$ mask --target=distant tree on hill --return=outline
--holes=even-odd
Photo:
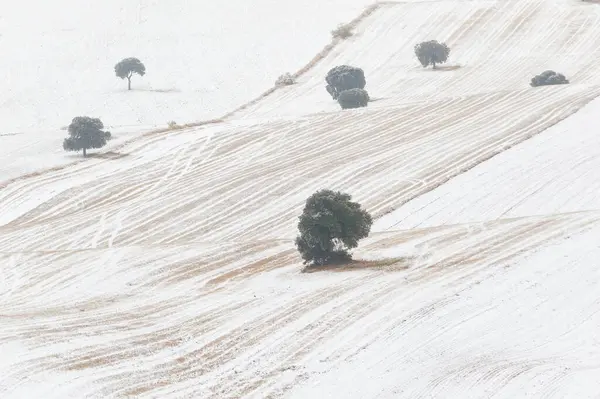
[[[292,85],[296,83],[296,79],[289,73],[285,73],[285,74],[279,76],[277,80],[276,81],[275,85],[279,87]]]
[[[68,128],[69,137],[65,138],[63,142],[63,149],[67,151],[78,151],[82,150],[85,158],[87,155],[86,149],[91,149],[100,148],[106,145],[107,141],[111,139],[111,133],[103,130],[104,126],[100,119],[84,116],[74,118]]]
[[[300,234],[296,239],[296,246],[306,264],[322,265],[351,260],[351,255],[348,250],[357,247],[359,240],[368,236],[372,223],[372,217],[367,211],[361,208],[360,204],[351,201],[351,196],[347,194],[330,190],[319,190],[308,198],[303,212],[299,219],[298,227]]]
[[[538,75],[531,79],[530,85],[533,87],[548,85],[568,84],[569,82],[564,75],[551,70],[547,70]]]
[[[338,102],[342,109],[349,109],[362,107],[366,107],[369,101],[369,96],[367,91],[363,89],[356,88],[343,91],[339,94],[338,98]]]
[[[128,90],[131,90],[131,79],[134,73],[144,77],[145,73],[145,67],[143,63],[139,59],[131,57],[132,58],[126,58],[121,61],[115,65],[115,73],[117,77],[128,80]]]
[[[433,69],[435,69],[437,64],[441,64],[446,62],[448,58],[450,51],[449,47],[444,43],[440,43],[435,40],[428,41],[422,42],[416,45],[414,49],[417,57],[422,66],[425,67],[432,65]]]
[[[326,89],[335,101],[342,91],[356,88],[363,89],[366,85],[366,81],[363,70],[359,68],[346,65],[341,65],[335,67],[328,71],[325,79],[327,84]]]
[[[344,39],[346,39],[352,36],[353,36],[352,25],[350,24],[339,24],[337,28],[332,31],[331,32],[333,38]]]

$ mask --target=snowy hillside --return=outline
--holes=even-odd
[[[479,107],[509,96],[530,96],[529,79],[547,69],[560,71],[572,80],[571,90],[584,90],[600,84],[595,65],[600,50],[596,44],[600,33],[600,11],[597,6],[587,3],[558,0],[497,1],[477,0],[470,1],[443,0],[412,2],[385,2],[358,27],[359,35],[344,42],[328,57],[303,77],[301,86],[293,86],[280,91],[236,116],[247,118],[258,118],[295,115],[308,112],[337,111],[338,105],[324,96],[323,79],[330,67],[341,64],[359,65],[365,72],[369,94],[378,101],[372,103],[369,108],[386,108],[425,103],[435,100],[455,101],[470,96]],[[413,44],[433,38],[446,42],[452,48],[449,62],[441,67],[441,71],[424,70],[414,57]],[[524,99],[519,105],[528,105],[531,101]],[[507,116],[512,116],[511,109],[506,109]],[[474,106],[470,111],[478,112]]]
[[[600,139],[596,130],[600,113],[600,99],[596,99],[576,114],[551,127],[547,131],[461,175],[452,181],[412,201],[398,210],[378,220],[375,229],[401,229],[517,217],[530,215],[551,214],[596,210],[600,209],[600,182],[597,177],[600,169],[600,158],[598,154]]]
[[[339,23],[351,21],[371,0],[284,1],[266,0],[212,2],[137,0],[108,0],[92,3],[69,0],[46,2],[24,0],[2,7],[0,18],[0,51],[5,61],[1,63],[0,100],[0,185],[9,178],[55,165],[69,163],[62,152],[63,128],[77,115],[87,115],[100,118],[117,137],[116,144],[148,130],[166,127],[168,122],[186,123],[218,118],[259,95],[272,86],[279,75],[300,69],[330,41],[330,30]],[[114,65],[124,57],[139,57],[146,64],[146,76],[133,78],[133,91],[127,92],[127,82],[115,77]]]
[[[29,0],[23,0],[4,7],[0,21],[0,50],[8,62],[1,63],[3,101],[0,105],[0,130],[7,132],[47,132],[54,135],[57,129],[68,124],[72,117],[81,114],[99,117],[112,126],[166,125],[167,121],[187,122],[215,118],[248,101],[272,86],[279,74],[298,70],[330,41],[330,30],[339,23],[351,20],[368,4],[368,0],[329,0],[321,2],[301,2],[267,0],[212,2],[140,0],[109,0],[92,3],[62,0],[45,3]],[[127,92],[125,83],[114,76],[114,65],[124,57],[139,57],[147,66],[147,74],[142,78],[134,78],[133,92]]]
[[[600,390],[598,361],[600,221],[599,148],[595,129],[599,113],[600,77],[593,69],[600,53],[600,5],[563,0],[452,1],[383,2],[357,26],[357,35],[339,44],[302,75],[297,85],[279,89],[216,123],[188,129],[140,135],[167,112],[160,104],[136,103],[148,118],[122,129],[120,139],[88,159],[64,154],[50,138],[31,144],[30,134],[10,136],[1,153],[8,160],[0,165],[0,398],[279,398],[513,398],[517,397],[594,398]],[[365,267],[304,273],[293,243],[298,215],[308,195],[323,187],[349,192],[376,217],[371,235],[354,251]],[[127,34],[156,62],[183,35],[196,44],[201,26],[186,8],[154,2],[145,9],[108,3],[103,11],[120,17],[101,24],[115,36],[134,15],[146,21]],[[258,18],[271,47],[265,53],[275,75],[305,65],[321,48],[337,19],[350,20],[362,11],[359,0],[351,14],[337,13],[336,2],[312,41],[301,35],[284,45],[271,32],[292,23],[264,16],[292,16],[295,5],[264,1],[264,7],[248,7],[238,18]],[[344,62],[363,67],[373,101],[366,109],[341,111],[325,92],[323,78],[328,69]],[[241,71],[238,84],[221,88],[217,97],[198,95],[223,114],[272,86],[274,76],[249,83]],[[448,42],[452,50],[449,64],[437,71],[422,69],[414,58],[413,43],[433,38]],[[129,113],[102,104],[101,91],[114,84],[112,96],[129,95],[111,73],[111,56],[105,81],[95,79],[88,98],[107,114],[127,121]],[[567,74],[570,85],[530,88],[528,79],[548,68]],[[151,78],[150,73],[133,85],[153,89],[178,84],[174,76]],[[170,102],[185,122],[219,115]],[[232,13],[216,4],[199,13],[215,24]],[[138,36],[152,27],[165,41],[161,51]],[[53,153],[32,166],[20,157],[50,148]],[[60,37],[54,26],[76,22],[60,16],[55,22],[40,21],[39,26]],[[260,30],[254,37],[234,23],[237,36],[250,43],[262,43]],[[221,52],[209,68],[232,64],[233,53]],[[317,2],[301,11],[327,14],[329,9]],[[307,42],[306,53],[293,52],[292,41]],[[0,21],[18,30],[17,15]],[[55,130],[49,117],[40,123],[41,129]],[[91,21],[96,12],[84,7],[79,11]],[[217,76],[217,72],[203,71],[202,76]]]

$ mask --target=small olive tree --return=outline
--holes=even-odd
[[[66,151],[78,151],[83,150],[83,157],[87,156],[86,149],[91,149],[100,148],[106,145],[107,141],[111,139],[111,133],[107,131],[103,131],[104,126],[100,119],[83,116],[73,118],[73,119],[68,128],[69,137],[65,138],[63,142],[63,149]]]
[[[416,45],[414,49],[417,57],[422,66],[425,67],[432,65],[433,69],[435,69],[437,64],[441,64],[446,62],[448,58],[450,51],[449,47],[444,43],[440,43],[435,40],[428,41],[422,42]]]
[[[351,24],[339,24],[336,29],[332,30],[331,33],[333,38],[342,39],[346,39],[352,36],[353,36],[353,29]]]
[[[342,109],[350,109],[355,108],[366,107],[369,101],[369,96],[367,91],[363,89],[356,88],[343,91],[339,94],[338,101]]]
[[[293,85],[296,83],[296,79],[290,73],[286,73],[284,74],[279,76],[277,80],[276,81],[275,86],[280,87],[286,86]]]
[[[344,65],[340,65],[329,70],[325,79],[327,84],[326,89],[335,101],[342,91],[357,88],[364,89],[366,85],[366,81],[364,71],[360,68]]]
[[[145,73],[145,67],[143,63],[139,59],[131,57],[132,58],[125,58],[114,66],[116,76],[122,79],[128,79],[128,90],[131,90],[131,79],[134,73],[144,77]]]
[[[322,265],[351,260],[351,254],[347,251],[358,246],[358,241],[368,236],[373,221],[371,216],[366,210],[362,209],[360,204],[351,201],[351,196],[347,194],[330,190],[319,190],[308,198],[303,212],[299,219],[298,228],[300,233],[296,240],[296,246],[306,264]]]
[[[530,85],[533,87],[549,85],[569,84],[569,82],[564,75],[551,70],[547,70],[536,76],[531,79]]]

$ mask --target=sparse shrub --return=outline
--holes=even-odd
[[[350,109],[355,108],[366,107],[369,101],[369,96],[366,90],[357,88],[343,91],[339,94],[338,98],[338,102],[342,109]]]
[[[353,36],[352,26],[349,24],[339,24],[337,28],[331,31],[332,36],[333,38],[346,39],[352,36]]]
[[[131,57],[124,59],[118,63],[114,66],[116,76],[122,79],[128,79],[128,90],[131,90],[131,79],[134,73],[135,73],[141,76],[145,76],[145,67],[143,63],[139,59]]]
[[[85,150],[90,149],[100,148],[106,145],[107,141],[111,139],[111,133],[107,131],[103,131],[104,126],[100,119],[83,116],[74,118],[68,128],[69,137],[65,138],[63,142],[63,149],[67,151],[76,151],[83,150],[84,157],[88,156]]]
[[[416,44],[414,50],[417,57],[422,66],[425,67],[432,65],[433,69],[435,69],[437,64],[441,64],[446,62],[448,58],[450,51],[449,47],[444,43],[440,43],[435,40],[427,41]]]
[[[366,81],[363,70],[359,68],[346,65],[340,65],[329,70],[325,79],[327,84],[326,89],[333,99],[337,100],[340,93],[343,91],[357,88],[364,89],[366,85]]]
[[[358,246],[358,241],[368,236],[372,223],[372,217],[367,211],[361,208],[360,204],[351,201],[351,196],[345,193],[328,190],[319,190],[308,198],[302,214],[299,218],[298,227],[300,234],[296,239],[296,246],[306,264],[322,265],[351,260],[351,254],[347,251]]]
[[[295,84],[296,82],[295,78],[289,73],[282,74],[284,75],[279,76],[275,84],[279,87],[283,86],[287,86]]]
[[[167,123],[170,130],[171,129],[175,129],[179,127],[177,123],[176,122],[172,120]]]
[[[565,76],[561,74],[551,70],[547,70],[536,76],[531,79],[530,85],[533,87],[549,85],[568,84],[569,82],[565,77]]]

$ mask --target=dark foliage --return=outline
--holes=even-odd
[[[531,79],[530,85],[533,87],[549,85],[568,84],[569,82],[565,77],[565,76],[561,74],[551,70],[547,70],[536,76]]]
[[[368,236],[372,223],[372,218],[368,212],[361,208],[360,204],[351,201],[351,196],[344,193],[327,190],[319,190],[308,198],[303,212],[299,219],[298,227],[300,234],[296,239],[296,246],[306,264],[322,265],[351,260],[351,255],[348,250],[357,247],[359,240]]]
[[[145,67],[143,63],[137,58],[132,57],[124,59],[115,65],[115,73],[117,77],[128,80],[128,90],[131,90],[131,79],[134,73],[144,77],[145,73]]]
[[[359,68],[346,65],[333,67],[327,74],[325,79],[327,84],[326,89],[335,101],[341,92],[347,90],[356,88],[363,89],[366,85],[366,81],[363,70]]]
[[[111,138],[111,133],[103,130],[104,126],[100,119],[84,116],[74,118],[68,128],[69,137],[65,138],[63,142],[63,149],[67,151],[78,151],[83,150],[84,157],[87,155],[86,149],[102,148]]]
[[[427,41],[417,44],[414,49],[416,55],[419,61],[424,68],[430,65],[435,69],[437,64],[445,63],[447,61],[450,51],[449,47],[444,43],[440,43],[435,40],[430,40],[432,41]]]
[[[338,98],[338,102],[342,109],[350,109],[355,108],[366,107],[369,101],[369,96],[367,91],[363,89],[356,88],[343,91],[339,94]]]

